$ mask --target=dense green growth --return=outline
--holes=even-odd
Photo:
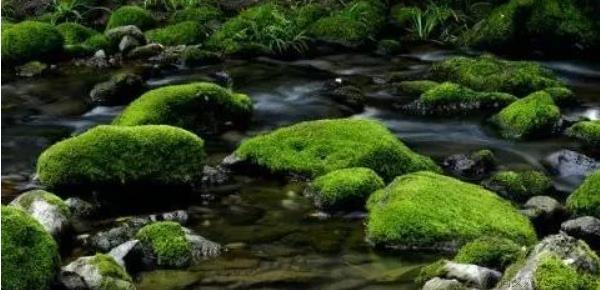
[[[304,122],[276,130],[267,134],[261,135],[245,140],[235,152],[237,157],[265,168],[275,173],[294,173],[311,176],[318,176],[334,170],[353,167],[363,167],[370,168],[379,174],[384,180],[389,180],[396,176],[411,172],[422,170],[432,170],[439,171],[438,166],[430,159],[413,152],[392,134],[387,128],[377,121],[364,119],[334,119]]]
[[[420,287],[424,285],[428,281],[436,277],[442,277],[446,275],[447,271],[445,267],[447,260],[442,259],[435,262],[425,266],[421,268],[419,273],[415,279],[415,283]],[[450,289],[453,290],[462,290],[460,289]]]
[[[134,185],[160,185],[187,186],[196,181],[200,180],[204,164],[204,144],[203,140],[191,133],[182,129],[169,126],[153,125],[130,127],[100,125],[82,134],[54,144],[40,155],[37,165],[37,173],[41,182],[50,188],[65,187],[92,187]]]
[[[415,80],[411,81],[402,81],[394,85],[394,89],[395,87],[397,93],[400,94],[416,97],[429,90],[439,85],[439,83],[434,81],[426,80]]]
[[[94,52],[101,49],[106,50],[106,52],[111,52],[112,49],[110,40],[103,34],[98,33],[92,36],[85,40],[82,44],[82,46],[83,46]]]
[[[185,235],[185,233],[181,225],[175,222],[169,221],[162,222],[156,222],[149,225],[145,226],[139,230],[136,236],[141,242],[150,246],[158,258],[157,264],[162,267],[177,268],[183,267],[189,264],[191,255],[191,246]]]
[[[517,100],[517,98],[511,94],[495,92],[477,92],[463,86],[449,82],[445,82],[427,90],[421,95],[420,100],[423,104],[430,106],[461,105],[459,110],[470,105],[477,105],[477,107],[487,108],[496,107],[503,107]]]
[[[552,187],[552,183],[551,179],[541,172],[535,170],[519,171],[501,171],[494,174],[489,181],[489,187],[493,190],[497,190],[500,195],[516,202],[524,202],[530,198],[537,195],[549,195],[549,191]]]
[[[59,197],[52,193],[48,192],[44,190],[31,190],[20,195],[15,199],[11,205],[15,204],[21,207],[26,210],[29,209],[32,203],[37,200],[43,200],[48,203],[56,206],[59,210],[65,217],[71,217],[71,212],[69,208],[65,202]]]
[[[63,37],[66,45],[72,45],[79,44],[83,42],[92,36],[99,33],[94,30],[77,23],[69,22],[65,22],[67,23],[62,23],[56,26],[56,27]]]
[[[578,216],[590,215],[595,217],[600,218],[600,170],[597,170],[585,179],[585,181],[567,198],[567,208],[573,213]]]
[[[15,207],[7,206],[1,206],[1,221],[2,233],[1,231],[2,263],[1,271],[2,277],[2,289],[49,289],[60,263],[59,260],[58,246],[50,234],[46,232],[40,224],[22,210]]]
[[[176,23],[188,21],[194,21],[202,25],[206,25],[212,21],[220,21],[224,16],[221,10],[217,8],[210,6],[204,6],[200,7],[194,7],[188,8],[181,10],[175,12],[170,19],[172,23]]]
[[[541,258],[534,274],[533,280],[536,286],[535,290],[592,290],[596,289],[596,283],[590,275],[580,274],[572,267],[566,264],[558,257],[551,254],[547,254]]]
[[[595,120],[593,121],[585,121],[579,122],[570,127],[566,130],[566,134],[581,141],[585,144],[591,146],[600,147],[600,120]]]
[[[369,214],[367,224],[367,238],[377,245],[422,248],[444,249],[461,245],[485,235],[507,238],[521,244],[529,245],[536,241],[536,235],[532,226],[528,219],[517,211],[510,203],[477,185],[470,184],[445,176],[430,172],[417,172],[398,177],[385,188],[372,194],[367,203]]]
[[[112,13],[108,21],[106,29],[110,29],[121,26],[130,25],[136,25],[139,29],[144,30],[151,28],[155,25],[155,21],[151,14],[146,10],[140,7],[136,6],[126,6],[128,5],[120,7]]]
[[[197,46],[187,46],[183,52],[181,58],[184,64],[188,66],[201,65],[206,65],[218,63],[222,61],[222,58],[220,54],[210,51],[205,50]]]
[[[547,93],[543,91],[533,93],[511,104],[505,108],[492,118],[492,122],[499,128],[503,137],[513,139],[520,139],[549,134],[560,119],[561,114],[559,109],[555,104],[551,96]]]
[[[175,126],[198,132],[217,132],[230,122],[235,126],[241,127],[247,123],[252,113],[252,102],[247,95],[232,92],[213,83],[199,82],[187,84],[167,86],[152,90],[144,94],[133,102],[113,121],[113,125],[132,126],[150,124],[163,124]]]
[[[526,253],[525,248],[511,240],[505,238],[501,238],[485,236],[477,239],[464,245],[458,252],[453,260],[458,263],[473,264],[502,271],[511,264],[524,257]]]
[[[117,263],[113,257],[105,254],[98,253],[94,256],[90,262],[93,265],[97,268],[100,275],[104,277],[101,286],[98,290],[114,290],[123,289],[123,286],[116,283],[114,279],[128,282],[133,283],[133,280],[130,275],[126,272],[122,266]]]
[[[562,105],[567,106],[575,104],[576,100],[575,95],[571,89],[564,87],[561,86],[557,87],[552,87],[544,89],[545,92],[549,94],[557,105]]]
[[[147,31],[145,34],[149,41],[159,43],[167,46],[186,45],[201,43],[207,36],[204,27],[196,21],[184,21],[171,25]]]
[[[384,187],[385,183],[372,169],[357,167],[332,171],[315,179],[312,184],[311,191],[314,196],[316,204],[320,207],[328,209],[350,209],[363,207],[367,198],[371,193]]]
[[[2,31],[1,44],[1,56],[4,63],[13,63],[18,64],[27,62],[31,60],[37,60],[53,58],[57,57],[57,54],[61,53],[63,48],[64,40],[61,34],[56,28],[50,24],[32,21],[26,21],[13,25],[8,29]]]

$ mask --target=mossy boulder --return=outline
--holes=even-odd
[[[89,130],[83,134],[64,140],[53,145],[41,154],[37,163],[37,173],[42,184],[50,188],[75,187],[89,188],[131,186],[145,186],[149,187],[153,185],[187,187],[201,179],[205,157],[203,140],[191,133],[179,128],[161,125],[134,126],[136,127],[101,125]]]
[[[56,58],[62,52],[63,48],[64,40],[58,29],[52,25],[45,23],[33,21],[26,21],[13,25],[8,29],[2,31],[1,46],[1,54],[3,62],[11,64],[18,64],[27,62],[31,60],[40,60]]]
[[[543,173],[536,170],[527,170],[525,171],[501,171],[494,174],[490,179],[485,182],[485,186],[489,189],[510,200],[517,202],[524,202],[533,196],[544,195],[550,195],[552,188],[552,180]]]
[[[525,257],[526,252],[526,248],[509,239],[485,236],[472,241],[461,247],[454,259],[455,262],[467,264],[473,264],[502,271],[511,264]]]
[[[435,81],[427,80],[413,80],[411,81],[402,81],[398,83],[393,84],[396,94],[409,96],[414,97],[419,97],[423,93],[439,85],[439,83]]]
[[[191,261],[192,248],[186,237],[185,231],[181,225],[175,222],[169,221],[163,221],[150,224],[140,229],[136,235],[136,239],[140,240],[144,244],[151,248],[157,259],[157,265],[161,267],[172,268],[181,268],[189,265]]]
[[[106,35],[98,33],[100,34],[97,34],[93,35],[84,41],[83,41],[81,45],[94,52],[102,49],[103,50],[108,53],[112,52],[115,48],[113,47],[112,46],[110,41]]]
[[[20,209],[12,206],[1,206],[2,246],[2,266],[1,270],[2,278],[1,284],[3,289],[49,289],[57,271],[60,263],[60,259],[58,251],[58,246],[52,237],[36,220]]]
[[[546,136],[552,133],[561,116],[560,110],[555,104],[551,96],[547,93],[543,91],[539,91],[531,94],[526,97],[514,102],[492,117],[491,121],[498,127],[502,136],[509,139],[525,139],[538,136]]]
[[[317,206],[326,209],[343,209],[350,210],[364,207],[365,201],[371,193],[384,187],[385,183],[372,169],[359,167],[355,168],[349,168],[332,171],[322,176],[317,177],[313,182],[309,191],[314,198]]]
[[[135,290],[136,288],[132,278],[125,270],[123,266],[118,263],[112,256],[103,254],[95,254],[97,255],[80,257],[74,261],[63,267],[59,279],[66,289],[83,289],[106,290]]]
[[[385,188],[374,193],[370,197],[367,204],[369,215],[367,222],[367,239],[377,246],[406,249],[429,249],[454,251],[458,247],[484,235],[488,235],[510,239],[520,244],[529,245],[536,241],[536,234],[529,220],[508,202],[481,187],[431,172],[417,172],[398,177]]]
[[[54,237],[58,239],[67,229],[70,226],[71,212],[66,203],[59,197],[49,192],[42,190],[31,190],[20,195],[9,204],[12,206],[19,207],[25,211],[43,226],[45,230],[49,232]]]
[[[136,6],[131,6],[128,5],[120,7],[116,10],[112,12],[108,21],[106,29],[108,30],[117,27],[129,25],[133,25],[137,27],[142,30],[146,30],[151,28],[155,26],[155,21],[151,14],[146,10],[140,7]]]
[[[224,16],[222,11],[215,7],[209,6],[203,6],[199,7],[192,7],[181,10],[176,11],[172,16],[170,20],[172,23],[176,23],[188,21],[193,21],[197,22],[202,25],[206,25],[213,21],[216,22],[222,20]]]
[[[72,45],[79,44],[85,41],[92,36],[99,33],[98,32],[90,28],[84,26],[80,24],[71,22],[65,22],[67,23],[62,23],[56,26],[58,30],[63,37],[66,45]]]
[[[392,134],[387,128],[377,121],[365,119],[333,119],[327,120],[309,121],[278,129],[272,132],[254,137],[244,141],[234,153],[235,158],[257,165],[274,173],[297,174],[315,177],[339,169],[354,167],[364,167],[372,169],[385,180],[389,180],[398,175],[421,170],[430,170],[439,171],[439,167],[430,159],[413,152]]]
[[[584,289],[593,290],[596,283],[593,281],[591,276],[580,275],[577,271],[568,265],[559,257],[551,254],[544,255],[546,256],[541,257],[536,269],[533,280],[535,281],[536,289],[540,290],[544,290],[573,289],[571,290]]]
[[[588,215],[600,218],[600,169],[587,177],[584,181],[567,199],[567,208],[574,214],[578,216],[584,216]]]
[[[571,137],[575,138],[580,141],[586,145],[594,147],[600,147],[600,120],[595,120],[593,121],[582,121],[575,124],[570,127],[566,130],[566,134]]]
[[[223,61],[223,59],[221,55],[217,53],[211,51],[205,50],[197,46],[187,46],[181,55],[181,59],[186,66],[207,65],[219,63]]]
[[[577,100],[573,91],[566,87],[560,86],[556,87],[550,87],[543,90],[550,95],[553,99],[556,104],[562,106],[571,106],[577,103]]]
[[[252,111],[252,102],[247,95],[232,92],[213,83],[198,82],[188,84],[167,86],[152,90],[144,94],[134,101],[113,121],[113,125],[128,126],[133,126],[149,124],[165,124],[185,128],[196,132],[209,133],[216,133],[227,127],[244,127],[249,121]]]
[[[147,31],[145,35],[148,41],[162,44],[168,46],[185,45],[196,44],[200,43],[206,39],[207,33],[202,25],[195,21],[184,21],[171,25]]]
[[[432,66],[431,73],[432,79],[438,81],[450,81],[467,87],[475,91],[490,92],[503,92],[512,94],[518,97],[522,97],[537,91],[552,87],[563,86],[561,82],[557,80],[555,76],[552,72],[533,62],[504,60],[488,55],[484,55],[476,58],[462,57],[454,57],[441,62],[436,63]]]

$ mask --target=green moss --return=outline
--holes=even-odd
[[[463,106],[473,104],[479,104],[480,107],[491,107],[498,106],[503,107],[517,100],[515,96],[506,93],[492,92],[477,92],[463,86],[449,82],[445,82],[427,90],[421,95],[420,100],[424,105],[432,106],[455,105],[460,104]]]
[[[68,23],[63,23],[56,26],[56,27],[63,37],[66,45],[70,45],[79,44],[83,42],[92,36],[99,33],[94,30],[77,23],[66,22]]]
[[[147,31],[145,34],[149,41],[158,43],[169,46],[196,44],[201,43],[206,37],[206,33],[203,26],[197,22],[193,21],[186,21],[175,24]]]
[[[102,283],[99,290],[104,290],[123,289],[118,285],[111,279],[106,278],[111,278],[126,281],[133,283],[133,280],[127,272],[123,268],[123,267],[116,262],[113,257],[103,254],[97,254],[92,258],[91,264],[97,267],[100,275],[106,277]]]
[[[417,172],[398,177],[385,188],[372,194],[367,203],[369,214],[367,224],[367,238],[376,245],[427,248],[434,248],[461,245],[485,235],[490,235],[510,239],[518,243],[528,245],[536,241],[536,235],[532,226],[528,219],[517,211],[510,203],[477,185],[470,184],[445,176],[430,172]]]
[[[3,31],[1,39],[1,56],[3,61],[7,63],[24,63],[32,60],[36,60],[52,58],[62,51],[64,41],[62,36],[56,28],[50,24],[32,21],[25,21],[14,25],[9,29]]]
[[[43,200],[50,204],[57,206],[60,212],[66,217],[70,217],[71,215],[70,209],[62,199],[54,194],[43,190],[32,190],[22,194],[18,196],[16,200],[18,205],[24,209],[28,209],[35,200]]]
[[[488,55],[475,58],[461,57],[456,57],[437,63],[432,66],[432,76],[434,80],[443,81],[450,81],[470,88],[477,91],[488,92],[504,92],[512,94],[518,97],[524,96],[536,91],[563,85],[551,72],[534,62],[502,60]]]
[[[49,289],[60,263],[58,247],[51,235],[45,231],[41,225],[23,211],[17,208],[8,206],[1,206],[1,241],[2,254],[1,256],[2,264],[1,271],[2,277],[1,284],[2,289]]]
[[[548,93],[553,99],[556,104],[559,105],[573,105],[576,101],[575,94],[569,89],[565,87],[560,86],[558,87],[552,87],[544,89],[544,91]]]
[[[409,6],[407,7],[404,6],[400,7],[394,7],[392,10],[391,14],[393,21],[397,24],[402,27],[407,27],[413,20],[414,15],[418,13],[419,9],[418,7],[413,6]]]
[[[37,165],[37,173],[41,182],[50,188],[65,187],[90,187],[138,185],[150,186],[157,185],[188,186],[201,178],[204,162],[204,141],[193,134],[182,129],[169,126],[152,125],[135,127],[107,126],[103,125],[95,127],[80,135],[64,140],[53,145],[40,155]]]
[[[589,215],[600,218],[600,196],[599,192],[600,186],[600,170],[597,170],[585,179],[585,181],[567,198],[567,208],[573,213],[578,216],[584,216]]]
[[[202,49],[197,46],[189,46],[185,48],[181,57],[185,65],[189,66],[200,65],[206,65],[219,63],[223,60],[221,56],[217,53],[209,51]]]
[[[334,208],[345,209],[359,208],[363,206],[368,196],[373,192],[384,187],[385,183],[372,169],[358,167],[336,170],[328,173],[315,179],[312,185],[312,190],[315,196],[316,203],[320,207],[330,209]]]
[[[511,264],[524,257],[526,253],[525,248],[508,239],[504,238],[488,237],[486,236],[475,240],[464,245],[458,252],[454,259],[455,262],[469,264],[473,264],[502,271]]]
[[[499,128],[503,138],[520,139],[541,135],[546,135],[553,130],[553,128],[559,120],[561,115],[559,108],[555,104],[551,96],[547,93],[543,91],[539,91],[531,94],[528,96],[513,103],[505,108],[492,118],[492,122]]]
[[[205,25],[213,21],[218,21],[222,20],[224,16],[222,11],[217,8],[210,6],[203,6],[201,7],[194,7],[188,8],[181,10],[175,12],[171,18],[171,23],[176,23],[188,21],[194,21],[202,25]]]
[[[552,187],[552,183],[551,179],[541,172],[535,170],[519,171],[501,171],[496,173],[490,178],[489,183],[493,191],[496,187],[499,194],[514,201],[523,202],[534,196],[541,195],[548,195]]]
[[[585,144],[591,146],[600,146],[600,120],[596,120],[594,121],[585,121],[579,122],[573,125],[567,129],[566,134],[571,137],[575,138],[581,141]]]
[[[148,11],[140,7],[136,6],[128,6],[126,5],[119,8],[112,13],[108,21],[106,29],[110,29],[121,26],[129,25],[133,25],[137,26],[140,30],[146,30],[153,27],[155,24],[155,20]]]
[[[551,254],[549,254],[541,258],[534,274],[533,278],[536,288],[534,289],[543,290],[591,290],[593,289],[590,284],[589,277],[585,277],[584,275],[578,274],[576,270],[566,264],[559,258]]]
[[[173,222],[167,221],[165,222],[156,222],[140,229],[136,236],[142,243],[146,243],[151,246],[158,259],[158,265],[162,267],[182,267],[189,264],[191,255],[191,247],[180,224]]]
[[[434,81],[426,80],[416,80],[414,81],[402,81],[394,85],[395,88],[398,94],[402,94],[415,97],[419,96],[423,93],[439,85],[439,83]]]
[[[251,115],[252,109],[252,103],[249,97],[243,94],[234,93],[213,83],[198,82],[189,84],[168,86],[152,90],[144,94],[133,102],[113,121],[113,125],[130,126],[149,124],[166,124],[189,129],[194,131],[209,132],[216,132],[223,128],[228,122],[233,122],[234,125],[239,126],[245,125]]]
[[[426,266],[422,267],[419,273],[415,279],[415,283],[420,287],[424,285],[428,281],[436,277],[441,277],[445,276],[447,271],[445,270],[445,266],[448,260],[439,260]]]
[[[439,170],[438,166],[429,158],[416,154],[407,147],[379,122],[373,120],[357,119],[335,119],[304,122],[276,130],[270,133],[245,140],[235,152],[236,156],[267,169],[275,173],[294,173],[311,176],[318,176],[334,170],[353,167],[364,167],[371,168],[386,180],[405,173],[421,170]]]

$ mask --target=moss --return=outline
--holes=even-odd
[[[578,274],[576,270],[566,264],[559,258],[549,253],[541,258],[535,271],[533,279],[535,284],[535,289],[542,290],[590,290],[595,289],[591,287],[590,278],[582,274]]]
[[[435,248],[461,245],[484,235],[490,235],[510,239],[518,243],[528,245],[536,241],[536,237],[533,227],[527,218],[521,214],[508,202],[481,187],[431,172],[417,172],[398,177],[385,188],[372,194],[367,203],[369,214],[367,224],[367,238],[376,245],[424,248]]]
[[[111,279],[106,278],[111,278],[119,280],[126,281],[133,283],[133,280],[127,272],[123,268],[123,267],[116,262],[113,257],[105,254],[96,254],[91,261],[91,264],[97,267],[100,275],[106,277],[102,283],[99,290],[104,290],[119,289],[123,288],[118,285]]]
[[[49,233],[47,233],[41,225],[23,211],[17,208],[8,206],[1,206],[1,241],[2,253],[1,257],[2,263],[1,271],[2,277],[1,284],[3,289],[49,289],[60,263],[57,244]]]
[[[56,26],[56,27],[63,37],[66,45],[70,45],[79,44],[83,42],[92,36],[99,33],[94,30],[77,23],[66,22],[68,23],[63,23]]]
[[[461,105],[456,109],[460,111],[472,106],[483,108],[503,107],[517,100],[517,98],[511,94],[495,92],[477,92],[463,86],[449,82],[445,82],[427,90],[421,95],[420,100],[423,104],[432,107],[450,105]]]
[[[534,62],[502,60],[488,55],[484,55],[476,58],[460,57],[456,57],[434,64],[431,71],[434,80],[443,81],[450,81],[470,88],[477,91],[488,92],[505,92],[520,97],[527,95],[533,92],[556,86],[562,86],[561,82],[557,80],[553,73]]]
[[[144,94],[133,102],[113,121],[113,125],[130,126],[149,124],[165,124],[185,128],[190,130],[210,133],[219,131],[226,126],[226,123],[230,122],[239,127],[245,124],[251,116],[252,108],[252,103],[249,97],[243,94],[234,93],[213,83],[199,82],[189,84],[168,86],[152,90]]]
[[[486,236],[475,240],[464,245],[458,252],[454,259],[455,262],[469,264],[473,264],[502,271],[511,264],[524,257],[526,252],[524,247],[521,246],[511,240],[503,238],[489,237]]]
[[[420,287],[424,285],[428,281],[436,277],[441,277],[445,276],[447,271],[445,270],[445,266],[448,260],[439,260],[426,266],[422,267],[419,273],[415,279],[415,283]]]
[[[159,266],[164,267],[182,267],[189,264],[191,255],[191,246],[186,237],[182,227],[178,223],[169,221],[158,222],[145,226],[139,230],[136,236],[141,242],[150,245],[157,256]]]
[[[153,185],[187,186],[200,179],[204,164],[204,141],[193,134],[182,129],[169,126],[152,125],[132,127],[110,126],[103,125],[95,127],[80,135],[62,141],[53,145],[40,155],[37,165],[37,173],[41,182],[50,188],[67,187],[90,187],[140,185],[148,186]]]
[[[385,183],[372,169],[358,167],[336,170],[328,173],[315,179],[312,185],[312,190],[314,193],[316,202],[318,206],[328,209],[349,209],[362,207],[368,196],[373,192],[384,187]]]
[[[589,215],[600,218],[600,196],[599,192],[600,186],[600,170],[597,170],[585,179],[585,181],[567,198],[567,208],[573,213],[578,216],[584,216]]]
[[[573,125],[566,130],[566,134],[571,137],[575,138],[583,142],[584,144],[597,147],[600,146],[600,120],[596,120],[594,121],[585,121],[579,122]]]
[[[189,46],[185,48],[181,57],[185,65],[189,66],[200,65],[207,65],[219,63],[223,60],[221,56],[217,53],[205,50],[200,48],[196,46]]]
[[[192,7],[177,11],[173,14],[170,20],[172,23],[176,23],[188,21],[194,21],[202,25],[205,25],[211,22],[216,21],[221,21],[224,17],[222,11],[217,8],[210,6],[204,6],[200,7]]]
[[[32,190],[22,194],[18,196],[16,200],[18,205],[22,207],[23,209],[27,210],[35,200],[43,200],[50,204],[57,206],[60,212],[66,217],[70,217],[71,213],[69,208],[65,202],[59,197],[52,193],[48,192],[44,190]]]
[[[82,44],[82,45],[91,51],[97,51],[101,49],[105,50],[105,52],[109,53],[114,50],[111,48],[111,44],[108,38],[103,34],[96,34],[86,39]]]
[[[62,36],[56,28],[50,24],[32,21],[25,21],[14,25],[9,29],[3,31],[1,39],[1,52],[2,60],[6,63],[24,63],[33,60],[37,60],[53,58],[62,51],[64,41]]]
[[[553,99],[556,104],[559,105],[572,105],[577,101],[575,97],[575,94],[569,89],[565,87],[560,86],[558,87],[552,87],[544,89],[544,91],[548,93]]]
[[[541,172],[534,170],[529,170],[520,172],[512,171],[501,171],[494,174],[489,181],[489,187],[493,190],[498,192],[502,196],[517,202],[524,202],[533,196],[542,195],[549,195],[548,191],[552,189],[552,183],[551,179]]]
[[[155,25],[155,20],[148,11],[140,7],[136,6],[130,6],[126,5],[120,7],[112,13],[108,21],[106,29],[110,29],[121,26],[130,25],[136,25],[139,29],[144,30],[151,28]]]
[[[158,43],[169,46],[196,44],[201,43],[207,36],[202,25],[194,21],[186,21],[175,24],[147,31],[145,34],[149,41]]]
[[[553,131],[553,128],[559,120],[561,115],[559,109],[555,104],[551,96],[543,91],[533,93],[528,96],[513,103],[505,108],[492,118],[492,122],[499,128],[503,137],[513,139],[521,139],[528,138],[533,136],[548,135],[548,133]]]
[[[413,81],[402,81],[394,85],[397,93],[400,94],[416,97],[429,90],[439,85],[439,83],[434,81],[426,80],[415,80]]]
[[[275,173],[294,173],[315,177],[339,169],[354,167],[362,167],[371,168],[386,180],[405,173],[421,170],[439,170],[438,166],[429,158],[416,154],[407,147],[379,122],[373,120],[359,119],[335,119],[304,122],[276,130],[267,134],[257,136],[244,141],[235,152],[236,156],[267,169]]]

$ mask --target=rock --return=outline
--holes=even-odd
[[[131,36],[127,35],[125,35],[121,40],[118,45],[119,51],[126,53],[134,48],[139,47],[141,44],[138,40]]]
[[[502,273],[497,271],[471,264],[461,264],[445,260],[441,260],[422,269],[420,274],[417,278],[417,282],[428,281],[436,277],[444,279],[455,280],[466,286],[481,289],[490,289],[495,286],[502,276]]]
[[[565,132],[568,136],[572,137],[580,141],[586,145],[597,148],[600,147],[600,120],[596,120],[594,121],[585,121],[579,122],[572,126],[568,128]]]
[[[327,97],[328,96],[335,101],[349,107],[355,111],[362,111],[366,102],[366,98],[363,92],[358,88],[354,86],[349,85],[347,86],[341,86],[327,93]]]
[[[91,217],[96,214],[98,209],[97,205],[91,203],[76,197],[72,197],[65,200],[65,204],[69,207],[73,217],[80,218],[87,218]]]
[[[126,262],[125,260],[131,253],[140,243],[139,240],[132,240],[125,242],[111,249],[108,255],[112,257],[121,267],[126,268]]]
[[[564,149],[548,155],[544,160],[544,163],[548,168],[551,173],[560,177],[578,177],[582,179],[586,176],[590,174],[595,170],[600,169],[600,163],[593,159],[587,156],[574,151]]]
[[[2,47],[1,56],[4,64],[19,64],[34,60],[42,60],[55,58],[57,54],[61,53],[63,49],[64,39],[54,25],[35,21],[24,21],[13,25],[8,29],[2,31]]]
[[[191,21],[185,21],[146,31],[145,34],[149,42],[159,43],[166,46],[189,45],[201,44],[206,38],[208,33],[205,27],[197,21],[193,20]]]
[[[147,59],[151,57],[159,55],[164,49],[165,48],[161,45],[156,43],[152,43],[136,47],[127,53],[127,58],[132,59]]]
[[[205,166],[203,171],[202,184],[204,187],[208,187],[222,185],[227,183],[231,178],[229,171],[220,166],[213,167],[209,166]]]
[[[600,219],[590,216],[585,216],[563,222],[561,226],[561,230],[567,234],[578,239],[584,240],[588,244],[592,247],[596,249],[600,249]]]
[[[132,39],[136,41],[140,45],[146,44],[146,39],[144,33],[137,27],[133,25],[127,25],[125,26],[121,26],[109,29],[105,32],[105,36],[109,39],[110,42],[116,45],[120,43],[125,36],[129,36]]]
[[[108,106],[121,105],[126,104],[139,95],[143,88],[144,82],[142,78],[139,75],[125,72],[126,73],[118,73],[114,75],[107,81],[96,84],[90,92],[90,97],[95,104]]]
[[[543,233],[554,233],[558,230],[560,222],[564,220],[567,215],[565,207],[561,205],[558,201],[551,197],[547,196],[534,196],[525,203],[521,212],[531,220],[539,231]]]
[[[493,153],[489,150],[479,150],[468,155],[464,154],[455,154],[448,157],[443,161],[443,166],[450,171],[454,175],[474,180],[479,180],[488,174],[495,166],[496,161]]]
[[[438,277],[436,277],[428,281],[423,285],[422,290],[466,290],[467,288],[461,283],[458,280],[454,279],[442,279]]]
[[[214,52],[209,51],[202,49],[198,46],[188,46],[183,52],[181,58],[183,62],[186,66],[191,66],[208,65],[215,64],[219,63],[223,61],[222,57],[218,54]]]
[[[48,66],[47,64],[37,61],[31,61],[23,65],[16,67],[16,73],[18,76],[25,77],[32,77],[40,75],[45,71],[47,70]]]
[[[42,190],[33,190],[22,194],[10,203],[11,206],[19,207],[24,210],[43,226],[45,230],[49,232],[54,238],[59,239],[69,230],[71,223],[71,212],[69,208],[63,200],[57,196],[49,192]]]
[[[397,177],[385,188],[371,194],[367,203],[369,214],[367,219],[366,238],[375,245],[395,249],[430,249],[450,251],[456,251],[458,247],[481,236],[488,235],[506,238],[527,246],[536,240],[536,235],[530,221],[508,202],[479,186],[467,183],[445,176],[430,172],[416,172]]]
[[[102,254],[97,254],[94,256],[89,256],[81,257],[62,268],[60,273],[59,280],[62,286],[69,290],[80,290],[84,289],[97,290],[111,289],[116,290],[135,290],[135,285],[132,279],[122,266],[117,263],[111,256]]]
[[[575,216],[583,216],[588,215],[596,217],[600,217],[600,170],[597,170],[586,178],[582,184],[567,198],[567,207]]]
[[[523,171],[501,171],[497,172],[489,179],[482,183],[488,189],[495,192],[506,199],[521,203],[527,201],[530,197],[538,195],[546,195],[551,193],[552,187],[552,180],[543,173],[535,170],[527,170]]]

